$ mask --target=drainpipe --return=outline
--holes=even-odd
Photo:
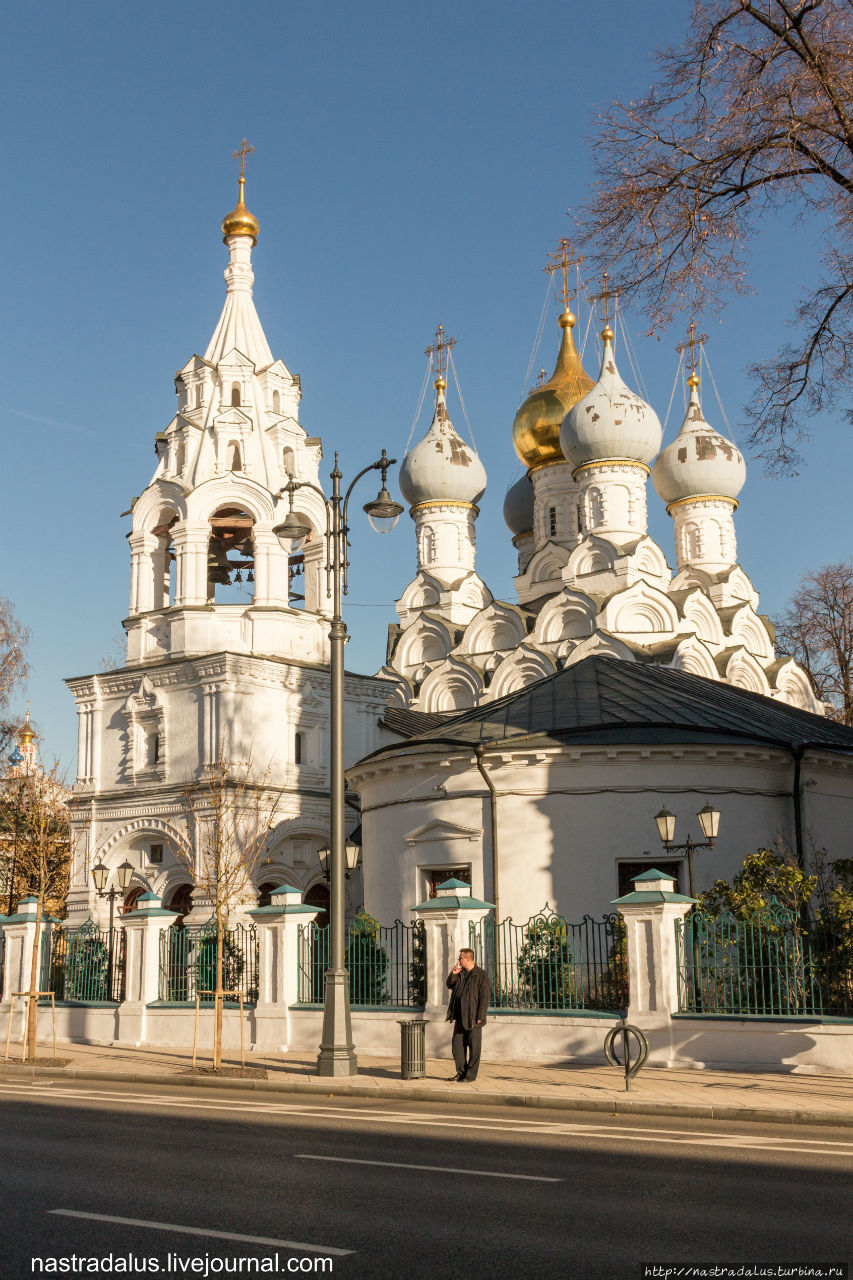
[[[803,843],[801,789],[801,767],[805,746],[801,744],[791,748],[794,765],[794,772],[792,793],[794,817],[795,853],[799,868],[805,873],[805,863]]]
[[[499,904],[499,868],[498,845],[497,804],[497,792],[493,782],[483,763],[484,748],[481,744],[475,747],[475,755],[476,765],[490,793],[491,858],[492,880],[492,896],[495,909],[495,935],[497,939],[497,930],[500,919]]]

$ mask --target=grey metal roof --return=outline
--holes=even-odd
[[[555,745],[573,741],[646,744],[703,741],[764,743],[794,748],[806,745],[853,752],[853,728],[755,693],[684,672],[595,655],[494,702],[451,717],[430,717],[438,723],[421,728],[406,744],[382,748],[373,755],[434,743],[530,745]]]
[[[440,725],[448,723],[456,718],[457,713],[452,712],[432,713],[427,713],[395,707],[386,707],[379,724],[407,739],[424,733]]]

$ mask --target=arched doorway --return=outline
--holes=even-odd
[[[180,918],[176,923],[180,924],[192,908],[192,897],[193,885],[185,883],[178,886],[172,893],[168,901],[165,905],[167,910],[177,912]]]
[[[321,881],[311,886],[304,895],[305,904],[319,909],[315,922],[318,927],[322,928],[328,925],[329,921],[330,892],[328,884]]]
[[[120,914],[128,914],[137,908],[138,901],[142,897],[145,890],[142,886],[135,886],[128,891],[120,908]]]
[[[258,907],[265,907],[271,905],[271,894],[279,886],[271,882],[268,882],[261,885],[258,889]]]

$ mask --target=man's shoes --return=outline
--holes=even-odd
[[[461,1082],[465,1081],[466,1077],[465,1072],[457,1072],[455,1076],[450,1079],[454,1082]]]
[[[465,1075],[459,1078],[464,1082],[472,1083],[476,1081],[476,1076]]]

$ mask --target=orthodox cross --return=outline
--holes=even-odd
[[[443,378],[444,371],[447,366],[447,357],[451,349],[456,343],[456,339],[445,335],[443,326],[439,323],[435,336],[434,344],[430,344],[425,350],[425,354],[432,360],[433,355],[437,356],[433,366],[436,370],[438,378]]]
[[[561,297],[564,310],[568,309],[569,299],[575,295],[573,290],[570,295],[568,283],[568,272],[570,267],[578,266],[584,262],[583,256],[574,254],[571,244],[566,237],[562,237],[559,241],[556,249],[551,251],[547,255],[547,262],[543,270],[553,277],[558,270],[562,275],[562,293]]]
[[[537,379],[531,387],[530,390],[530,394],[531,394],[541,388],[544,384],[546,380],[546,369],[541,368]]]
[[[618,287],[611,287],[609,281],[609,273],[606,267],[603,272],[602,281],[602,290],[597,294],[592,296],[592,300],[596,302],[602,301],[604,309],[603,320],[605,329],[609,329],[610,325],[610,299],[615,300],[619,295],[620,291]]]
[[[239,149],[232,153],[232,158],[239,160],[240,164],[240,168],[239,179],[242,184],[245,180],[245,164],[247,156],[255,151],[255,147],[249,144],[244,136]]]
[[[691,320],[688,330],[688,337],[684,342],[677,344],[676,350],[682,354],[689,349],[690,357],[690,377],[696,376],[696,348],[701,349],[708,338],[708,334],[696,334],[696,328],[695,321]]]

